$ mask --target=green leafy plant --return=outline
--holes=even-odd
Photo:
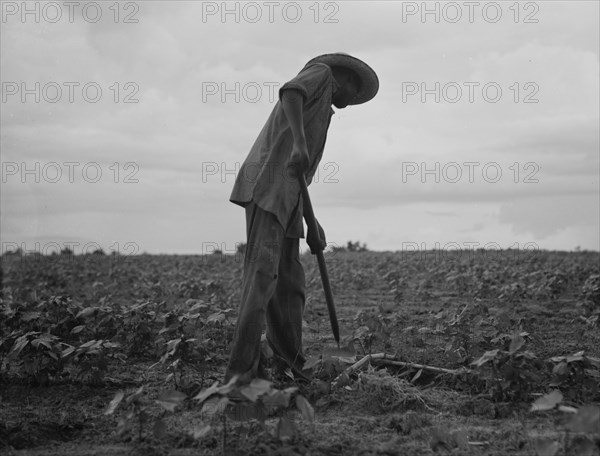
[[[199,344],[197,338],[186,338],[180,337],[167,341],[165,351],[158,363],[151,366],[151,368],[159,363],[168,365],[170,372],[166,377],[165,382],[173,381],[176,389],[183,388],[187,388],[188,385],[184,378],[185,370],[189,369],[197,371],[204,372],[203,365],[208,352]]]
[[[193,304],[189,310],[184,312],[173,310],[164,315],[164,326],[159,332],[159,340],[163,345],[164,349],[160,360],[150,367],[152,368],[159,364],[167,365],[170,372],[166,378],[166,382],[173,380],[176,389],[185,390],[196,384],[184,378],[185,371],[201,374],[200,387],[203,386],[207,363],[211,358],[210,353],[218,352],[215,341],[222,339],[222,335],[218,333],[218,329],[225,327],[228,323],[227,316],[231,310],[220,310],[202,318],[201,313],[210,307],[201,301]]]
[[[36,307],[36,313],[30,315],[30,322],[37,324],[37,330],[47,332],[59,337],[63,340],[68,341],[71,336],[71,332],[74,327],[78,325],[77,315],[82,309],[80,305],[76,303],[68,296],[61,295],[59,296],[53,296],[40,302]],[[31,318],[37,315],[38,318]]]
[[[38,384],[43,385],[48,384],[51,378],[55,377],[62,372],[65,365],[65,357],[69,354],[70,346],[60,341],[59,337],[46,333],[42,333],[38,331],[30,331],[16,339],[7,357],[8,362],[14,362],[21,366],[25,373]]]
[[[481,324],[481,320],[477,323],[474,321],[475,317],[475,312],[467,312],[471,306],[467,303],[460,312],[458,310],[448,313],[444,311],[439,312],[434,318],[441,321],[437,328],[450,338],[445,347],[445,351],[453,357],[457,363],[462,364],[470,358],[472,346],[478,342],[478,330]]]
[[[586,311],[590,315],[585,318],[587,323],[597,326],[600,325],[600,275],[594,274],[587,278],[582,287],[581,294],[583,300],[580,304]]]
[[[85,380],[92,384],[101,384],[108,369],[110,359],[119,359],[123,361],[127,358],[125,355],[116,351],[121,345],[105,340],[91,340],[76,348],[73,347],[64,352],[64,356],[71,356],[72,363],[79,367],[77,377]]]
[[[118,312],[108,305],[87,307],[82,310],[75,316],[79,324],[71,330],[71,334],[81,336],[86,335],[95,339],[105,339],[114,337],[118,333],[118,328],[121,323]]]
[[[555,390],[536,400],[531,407],[532,412],[541,413],[555,410],[573,415],[563,424],[563,433],[560,439],[556,440],[548,437],[537,437],[534,441],[534,446],[537,456],[556,456],[562,448],[565,455],[593,455],[596,447],[600,448],[600,407],[593,405],[585,405],[579,408],[560,404],[564,401],[561,391]]]
[[[246,385],[236,385],[237,377],[233,377],[227,384],[219,386],[217,381],[210,387],[202,391],[192,399],[202,405],[201,416],[205,421],[204,425],[197,429],[194,433],[195,438],[202,438],[213,430],[220,430],[222,434],[222,453],[227,455],[227,417],[235,421],[258,420],[265,433],[279,440],[293,440],[297,438],[298,432],[297,426],[285,413],[290,405],[292,398],[297,391],[297,387],[291,387],[281,390],[274,387],[272,382],[261,379],[255,379]],[[311,405],[302,395],[296,394],[294,401],[295,405],[305,420],[314,426],[314,411]],[[266,419],[271,416],[277,416],[275,427],[270,430],[266,425]],[[220,425],[213,424],[220,418]]]
[[[368,354],[372,352],[373,344],[376,340],[382,343],[384,348],[389,348],[391,345],[391,328],[393,324],[392,318],[384,315],[375,311],[368,312],[366,311],[361,311],[355,316],[354,320],[358,328],[354,331],[353,338],[362,348],[364,354]]]
[[[541,372],[543,365],[532,352],[524,350],[525,340],[524,333],[517,331],[511,336],[509,350],[494,349],[486,352],[477,360],[472,363],[480,372],[490,391],[492,398],[499,401],[508,400],[518,401],[527,399],[531,393],[542,380]]]
[[[582,402],[592,399],[598,394],[600,382],[600,359],[589,357],[585,355],[583,350],[572,355],[552,357],[550,360],[554,365],[552,372],[553,377],[549,384],[552,387],[561,387],[566,391],[570,399]]]
[[[144,398],[144,385],[135,392],[127,396],[121,391],[117,392],[105,411],[105,415],[113,415],[122,403],[123,404],[124,414],[119,420],[117,426],[117,435],[124,439],[135,434],[136,426],[137,428],[137,439],[142,442],[149,431],[155,438],[163,438],[166,433],[166,425],[163,419],[164,413],[168,412],[173,413],[177,407],[181,405],[187,396],[179,391],[164,391],[155,401],[163,410],[163,414],[153,418],[149,411],[153,404]],[[146,429],[146,427],[152,421],[152,429]]]
[[[157,304],[150,301],[146,301],[130,307],[121,309],[120,318],[121,324],[117,337],[122,343],[122,345],[129,356],[136,355],[144,355],[153,354],[156,349],[154,344],[155,340],[155,336],[158,325],[157,321],[159,313],[165,303],[163,302]]]

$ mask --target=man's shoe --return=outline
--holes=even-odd
[[[286,361],[279,357],[275,357],[273,362],[273,366],[272,373],[274,380],[292,380],[296,381],[299,380],[307,382],[312,382],[312,370],[302,370],[294,366],[289,365]]]

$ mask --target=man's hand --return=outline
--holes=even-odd
[[[287,165],[287,172],[290,177],[297,179],[302,177],[306,172],[308,168],[309,164],[309,158],[307,146],[305,141],[299,140],[301,141],[295,141],[291,152],[289,161]]]
[[[317,234],[313,232],[309,229],[307,235],[307,242],[311,250],[311,254],[315,254],[319,251],[325,250],[327,244],[324,231],[320,224],[319,224],[317,220],[317,225],[319,232],[317,238]]]

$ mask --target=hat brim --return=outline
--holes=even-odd
[[[379,81],[377,75],[373,69],[364,62],[350,55],[343,53],[331,53],[318,56],[310,60],[307,65],[314,63],[323,63],[329,66],[338,66],[347,68],[355,72],[361,80],[361,87],[356,96],[350,101],[349,105],[355,105],[364,103],[374,98],[378,91],[379,87]]]

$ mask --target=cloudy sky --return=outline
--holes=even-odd
[[[3,252],[18,246],[43,251],[70,244],[76,253],[95,245],[125,253],[209,253],[217,246],[227,252],[245,240],[244,210],[228,201],[237,171],[274,106],[278,87],[296,75],[308,59],[320,54],[344,50],[369,63],[379,75],[381,91],[370,103],[335,111],[324,154],[311,193],[315,211],[332,245],[360,240],[375,250],[488,247],[492,248],[599,249],[599,3],[595,1],[465,2],[344,1],[340,2],[197,2],[187,1],[111,2],[2,2],[1,45],[1,147],[2,159],[1,223]]]

